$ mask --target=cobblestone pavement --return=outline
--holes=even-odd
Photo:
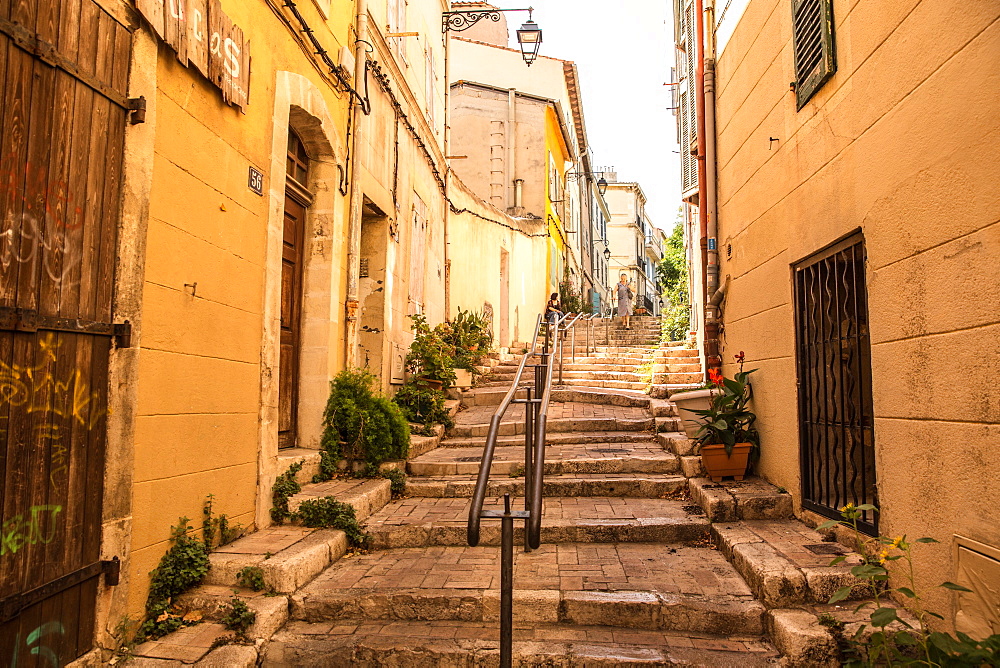
[[[771,653],[773,649],[758,639],[735,636],[725,639],[694,633],[675,634],[666,632],[597,626],[575,626],[514,622],[514,639],[518,642],[579,641],[614,644],[637,647],[663,648],[667,647],[744,652]],[[438,620],[434,621],[376,622],[355,623],[341,621],[316,623],[290,622],[286,629],[288,633],[306,636],[379,636],[387,638],[398,638],[401,644],[410,639],[463,639],[496,642],[498,633],[495,622],[473,622]]]
[[[581,419],[591,418],[614,419],[628,419],[637,420],[650,418],[651,414],[647,409],[638,407],[626,407],[577,402],[553,403],[549,405],[548,420]],[[469,425],[488,424],[498,406],[474,406],[459,413],[455,419],[456,425]],[[524,421],[524,405],[511,405],[505,415],[503,422]]]
[[[639,591],[711,598],[753,597],[745,582],[720,553],[707,549],[657,544],[546,544],[531,553],[515,552],[515,578],[518,590],[607,591]],[[385,550],[344,559],[319,577],[307,589],[309,593],[340,590],[405,589],[496,589],[499,585],[499,553],[495,547],[436,547]]]
[[[688,518],[678,501],[663,499],[590,497],[550,497],[544,499],[543,513],[544,523],[548,525],[562,521],[572,521],[637,522],[641,524],[643,520],[654,518],[659,520]],[[432,524],[442,526],[465,526],[468,520],[469,498],[409,498],[393,503],[372,516],[367,523],[369,527]],[[499,497],[487,498],[484,504],[485,508],[500,507],[504,500]],[[512,508],[523,508],[523,499],[512,499]]]

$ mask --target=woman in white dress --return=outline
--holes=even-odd
[[[630,329],[629,322],[631,311],[631,304],[633,297],[633,293],[631,289],[627,274],[622,273],[620,277],[620,282],[616,285],[617,307],[617,315],[622,318],[621,325],[626,329]]]

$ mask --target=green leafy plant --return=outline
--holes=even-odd
[[[690,302],[688,290],[688,268],[684,242],[684,230],[682,222],[678,222],[664,245],[664,257],[657,265],[656,272],[657,287],[664,302],[661,312],[662,342],[682,340],[686,337],[690,328]]]
[[[178,525],[171,528],[171,546],[161,559],[158,565],[150,574],[151,578],[146,607],[146,616],[136,635],[137,641],[159,638],[195,620],[185,618],[171,609],[173,599],[201,582],[210,567],[208,556],[209,550],[202,540],[198,540],[189,535],[190,529],[188,517],[179,518]]]
[[[256,612],[250,609],[246,602],[238,597],[234,596],[226,607],[224,615],[220,618],[220,622],[229,630],[234,631],[238,637],[245,637],[247,632],[256,620]]]
[[[303,461],[300,460],[292,464],[284,474],[278,475],[272,489],[272,507],[270,511],[272,520],[279,525],[292,516],[289,507],[289,498],[301,491],[301,485],[296,481],[296,476],[303,466]]]
[[[209,493],[203,507],[202,536],[203,542],[208,549],[225,545],[239,538],[243,534],[244,528],[238,523],[230,524],[229,519],[225,513],[217,517],[213,516],[213,507],[214,495]],[[214,543],[217,534],[219,538],[218,543]]]
[[[393,498],[399,498],[405,494],[406,482],[406,474],[401,470],[393,468],[381,468],[367,463],[363,468],[352,473],[351,476],[355,478],[384,478],[390,480],[390,491]]]
[[[493,348],[492,323],[482,312],[465,311],[459,308],[456,315],[450,322],[439,325],[441,334],[443,339],[454,346],[454,366],[472,371]]]
[[[703,445],[712,444],[724,444],[727,455],[731,455],[735,443],[751,443],[751,461],[759,459],[760,442],[759,432],[754,426],[757,416],[747,408],[752,396],[752,388],[749,382],[749,377],[755,370],[743,371],[743,351],[735,356],[740,369],[732,379],[728,379],[715,369],[709,369],[710,380],[718,390],[710,399],[710,408],[703,410],[693,410],[695,414],[699,415],[702,425],[695,439]]]
[[[362,548],[367,546],[369,538],[357,521],[354,508],[348,504],[337,501],[332,495],[327,497],[305,500],[300,505],[297,514],[304,526],[312,528],[335,528],[344,531],[351,546]]]
[[[399,405],[404,415],[408,421],[422,424],[429,432],[437,424],[441,424],[448,428],[452,427],[454,423],[445,405],[446,397],[444,392],[423,385],[410,378],[397,392],[394,398],[395,403]]]
[[[331,391],[324,414],[324,430],[321,443],[325,455],[321,455],[321,475],[332,476],[336,469],[335,464],[343,458],[361,460],[376,466],[389,459],[405,459],[409,448],[409,426],[399,406],[391,400],[377,394],[375,390],[377,379],[370,373],[358,370],[344,370],[331,383]]]
[[[246,566],[238,571],[236,575],[236,581],[241,586],[256,591],[261,591],[267,588],[263,569],[257,566]]]
[[[582,309],[582,302],[579,294],[570,277],[568,266],[564,273],[563,281],[559,285],[559,292],[560,304],[564,313],[580,313]]]
[[[407,371],[415,376],[441,382],[444,389],[451,387],[457,378],[454,371],[456,354],[455,347],[450,339],[451,335],[450,328],[445,328],[445,322],[432,329],[423,315],[411,315],[414,339],[407,354],[405,362]]]
[[[866,511],[878,512],[873,504],[856,505],[852,503],[841,508],[841,520],[832,520],[819,525],[818,530],[842,526],[852,531],[856,551],[863,556],[862,563],[851,567],[851,574],[867,583],[874,600],[861,602],[855,612],[870,607],[869,621],[872,632],[866,633],[869,624],[862,624],[851,637],[843,637],[842,627],[832,626],[845,655],[844,665],[853,667],[900,666],[924,666],[930,668],[942,668],[954,666],[1000,666],[1000,633],[978,641],[959,631],[956,636],[930,629],[930,618],[944,620],[943,616],[925,609],[917,587],[914,568],[914,549],[916,545],[938,543],[934,538],[924,537],[909,541],[905,535],[892,538],[886,536],[868,537],[860,533],[859,522]],[[907,586],[890,587],[888,564],[900,561],[900,574]],[[832,604],[848,599],[854,588],[846,586],[837,590],[828,601]],[[904,608],[917,623],[912,625],[891,602],[893,595],[905,602]],[[969,588],[950,582],[943,582],[939,586],[949,590],[971,592]],[[844,562],[846,556],[837,556],[830,565]]]

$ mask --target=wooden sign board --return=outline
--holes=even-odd
[[[192,66],[221,90],[225,101],[244,110],[249,97],[250,44],[240,27],[235,25],[222,10],[219,0],[137,0],[137,8],[154,30],[175,52],[179,61],[186,66]]]

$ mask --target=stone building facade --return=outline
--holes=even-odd
[[[866,532],[936,538],[936,544],[918,546],[914,572],[929,609],[945,615],[947,626],[979,636],[1000,632],[999,601],[994,584],[1000,576],[1000,481],[988,457],[1000,441],[1000,407],[993,393],[972,378],[989,380],[1000,370],[999,284],[988,270],[1000,254],[1000,162],[1000,102],[995,94],[997,71],[981,65],[1000,58],[1000,11],[990,2],[956,6],[930,0],[797,3],[817,6],[815,14],[795,14],[786,2],[751,0],[718,58],[706,34],[706,69],[716,71],[704,88],[716,98],[706,140],[717,144],[717,237],[701,241],[719,248],[722,370],[734,373],[733,355],[742,350],[753,373],[754,405],[762,435],[761,475],[792,492],[799,515],[818,523],[848,503],[873,503],[881,511],[865,513]],[[955,594],[935,586],[948,579],[975,591]],[[711,3],[705,2],[705,25],[713,25]]]

